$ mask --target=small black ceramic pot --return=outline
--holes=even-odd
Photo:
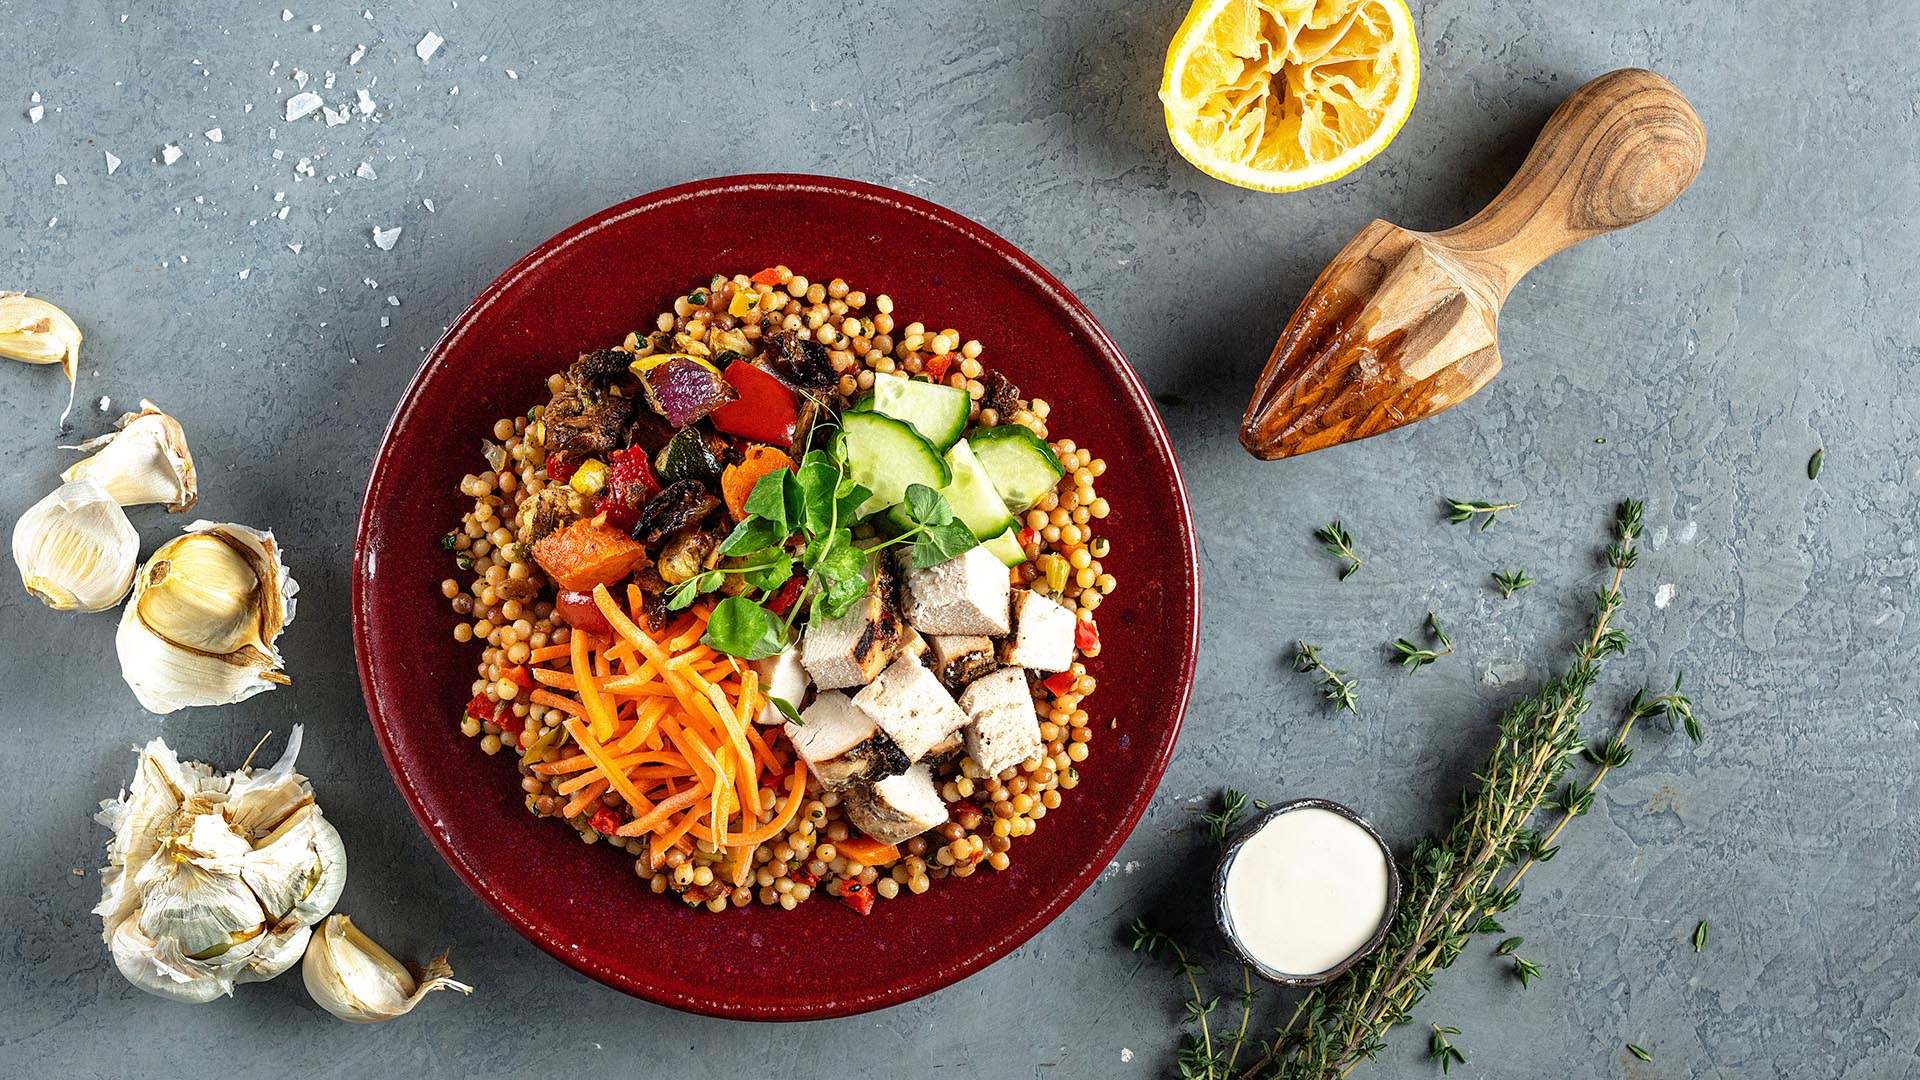
[[[1276,804],[1261,812],[1236,834],[1223,853],[1214,876],[1213,891],[1216,923],[1225,937],[1246,964],[1265,979],[1285,986],[1312,987],[1331,981],[1382,945],[1396,914],[1401,892],[1400,876],[1393,854],[1371,824],[1350,808],[1333,801],[1309,797]],[[1265,965],[1253,957],[1243,943],[1231,916],[1227,902],[1227,879],[1231,865],[1248,839],[1263,828],[1276,816],[1299,809],[1318,809],[1336,813],[1361,827],[1380,848],[1387,870],[1386,902],[1379,925],[1365,944],[1351,955],[1328,970],[1308,975],[1280,972]]]

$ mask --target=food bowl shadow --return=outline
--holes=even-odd
[[[1243,826],[1225,848],[1218,862],[1213,881],[1215,922],[1224,938],[1247,966],[1268,981],[1288,987],[1309,988],[1323,985],[1340,976],[1381,946],[1393,924],[1401,895],[1401,881],[1396,861],[1386,842],[1367,820],[1345,805],[1324,798],[1304,797],[1272,805]],[[1279,815],[1302,809],[1319,809],[1337,814],[1363,829],[1379,849],[1385,864],[1387,877],[1386,898],[1379,923],[1367,941],[1341,962],[1321,972],[1306,974],[1282,972],[1258,960],[1245,945],[1234,925],[1227,901],[1227,878],[1233,862],[1248,841]]]

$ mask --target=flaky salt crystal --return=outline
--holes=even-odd
[[[434,203],[431,198],[422,198],[422,205],[431,213],[436,212]]]
[[[304,89],[312,77],[302,69],[295,69],[292,77],[298,87]]]
[[[36,124],[41,121],[44,115],[44,107],[36,104],[30,107],[27,113],[30,123]]]
[[[355,175],[360,178],[370,180],[377,179],[377,173],[369,162],[363,161],[356,168]]]
[[[298,242],[290,242],[285,246],[293,253],[297,255],[301,253],[304,244]]]
[[[363,45],[357,45],[349,57],[348,62],[349,66],[357,65],[364,56],[367,48]]]
[[[249,267],[238,272],[238,279],[243,280],[247,280],[250,276],[251,271]]]
[[[291,22],[294,17],[293,13],[290,10],[284,9],[281,17],[283,22]]]
[[[507,76],[512,80],[517,80],[519,77],[516,70],[512,69],[506,69]]]
[[[416,53],[423,62],[428,61],[445,41],[443,37],[429,30],[416,45]]]
[[[54,179],[54,186],[67,186],[67,181],[63,174],[56,173]]]
[[[350,115],[344,110],[336,110],[330,107],[323,107],[322,112],[327,126],[331,127],[347,124]]]
[[[365,116],[372,113],[376,110],[376,104],[366,89],[356,90],[358,111]]]
[[[389,306],[396,307],[402,306],[399,298],[395,295],[388,295],[385,300]]]
[[[120,166],[122,162],[117,156],[110,152],[103,151],[108,175],[111,176]]]
[[[396,245],[402,231],[402,227],[397,226],[390,229],[383,229],[379,227],[373,227],[372,234],[374,243],[380,250],[389,251]]]
[[[185,153],[176,145],[168,144],[163,147],[162,154],[163,163],[170,166],[182,158]]]
[[[303,119],[323,107],[323,99],[316,93],[304,91],[286,99],[285,120],[292,121]]]
[[[221,143],[224,139],[224,134],[222,128],[217,127],[204,131],[204,136],[209,142],[216,143]]]
[[[287,220],[290,210],[290,206],[283,205],[275,215],[279,220],[283,221]]]

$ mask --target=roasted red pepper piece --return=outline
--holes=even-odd
[[[1057,696],[1068,694],[1074,689],[1076,679],[1072,672],[1059,672],[1043,680],[1043,685],[1051,692]]]
[[[874,892],[867,886],[857,881],[851,881],[842,885],[840,896],[842,902],[863,916],[870,914],[875,902]]]
[[[611,453],[608,458],[609,467],[605,487],[595,504],[595,512],[605,514],[608,525],[623,531],[630,531],[638,521],[640,508],[663,488],[654,473],[649,457],[643,450],[632,448]]]
[[[925,365],[925,371],[936,383],[944,383],[950,368],[955,358],[953,353],[942,353],[927,361]]]
[[[590,826],[599,833],[608,836],[613,836],[622,823],[620,815],[612,809],[603,806],[592,814],[589,819]]]
[[[550,482],[557,483],[567,483],[577,470],[580,463],[566,460],[557,455],[549,455],[546,461],[546,471]]]
[[[775,614],[784,615],[793,605],[804,586],[804,579],[798,575],[788,579],[765,604],[766,608]]]
[[[798,418],[798,409],[794,392],[772,374],[744,360],[734,360],[725,370],[725,379],[738,395],[737,399],[715,410],[709,418],[717,430],[758,442],[785,447],[791,446]]]
[[[510,680],[518,685],[521,689],[530,690],[534,688],[535,681],[529,667],[525,665],[515,665],[506,669],[504,673]]]
[[[1032,545],[1038,540],[1038,533],[1033,529],[1029,527],[1024,527],[1016,534],[1017,541],[1023,549]]]
[[[804,884],[810,887],[817,885],[818,879],[812,874],[802,869],[789,870],[788,877],[797,884]]]
[[[1093,649],[1097,649],[1099,645],[1099,637],[1096,623],[1091,617],[1083,616],[1078,620],[1075,630],[1075,646],[1083,653]]]
[[[781,283],[781,275],[777,266],[763,270],[751,276],[750,281],[755,284],[775,285]]]
[[[466,715],[475,720],[483,722],[492,722],[497,703],[486,694],[482,693],[474,696],[466,707]]]
[[[574,629],[610,638],[613,634],[612,627],[600,611],[590,592],[580,591],[562,591],[557,594],[556,605],[568,626]]]

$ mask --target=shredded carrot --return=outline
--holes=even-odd
[[[806,766],[797,762],[792,776],[787,799],[770,822],[743,835],[729,835],[726,839],[728,848],[751,846],[766,842],[781,832],[792,822],[804,800],[806,777]]]
[[[590,777],[591,781],[563,807],[563,816],[571,818],[583,812],[587,806],[598,802],[608,787],[608,782],[604,777]]]
[[[598,685],[587,650],[588,635],[574,634],[571,638],[571,656],[580,699],[590,724],[594,739],[604,742],[613,736],[614,719],[599,694]]]
[[[706,793],[698,786],[666,798],[646,813],[623,825],[616,831],[620,836],[637,836],[646,834],[667,821],[673,813],[691,806]]]
[[[584,709],[578,701],[541,689],[537,689],[531,692],[531,701],[535,703],[560,710],[574,716],[584,716]]]
[[[529,655],[529,663],[541,663],[552,660],[566,657],[570,655],[570,644],[556,644],[532,650]]]

